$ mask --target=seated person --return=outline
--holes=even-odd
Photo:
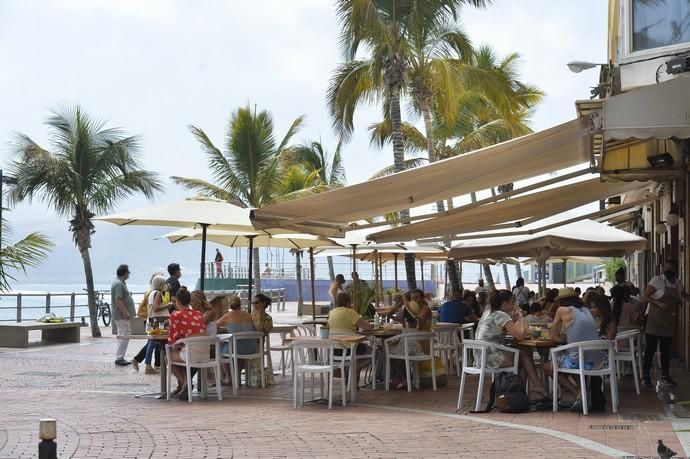
[[[545,296],[539,299],[538,302],[540,305],[543,312],[551,316],[554,315],[557,307],[554,299],[558,296],[558,290],[550,289],[546,291]]]
[[[185,362],[185,352],[183,352],[183,345],[176,345],[178,340],[195,336],[206,336],[206,326],[203,315],[200,311],[190,308],[191,296],[188,290],[184,288],[180,288],[177,293],[175,306],[176,310],[170,315],[169,322],[169,329],[168,344],[174,345],[171,351],[171,361],[176,362]],[[174,364],[170,370],[176,378],[178,382],[177,389],[172,393],[179,394],[179,398],[186,401],[188,396],[187,389],[186,372],[184,368]],[[193,354],[198,351],[204,353],[200,355],[192,355],[193,359],[200,361],[209,358],[209,349],[192,348]]]
[[[559,306],[556,311],[551,327],[551,334],[552,340],[562,343],[573,343],[600,339],[596,323],[590,311],[585,306],[572,288],[562,288],[556,300]],[[559,374],[559,383],[564,390],[563,399],[568,402],[572,401],[571,411],[579,411],[583,408],[578,386],[571,381],[567,374]],[[561,367],[571,369],[579,368],[580,363],[577,349],[573,349],[569,353],[562,355],[556,363]],[[597,350],[584,351],[584,369],[591,369],[601,365],[602,361],[602,354]],[[553,370],[552,361],[544,362],[544,371],[550,374]]]
[[[527,335],[527,325],[519,307],[516,307],[515,299],[509,290],[500,290],[491,294],[489,308],[483,315],[479,321],[475,339],[503,345],[507,333],[517,340],[524,340]],[[531,348],[520,349],[520,361],[522,365],[522,369],[530,383],[530,400],[544,399],[548,394],[536,372],[533,360]],[[513,355],[491,347],[487,350],[486,362],[487,368],[498,368],[509,367],[513,365]],[[474,358],[478,361],[479,355]]]
[[[240,298],[236,295],[232,295],[229,301],[229,311],[216,321],[218,327],[225,327],[228,333],[232,333],[254,331],[254,328],[251,315],[241,309],[241,303]],[[237,341],[237,346],[236,353],[242,355],[255,354],[257,346],[256,340],[250,339],[243,339]],[[230,368],[228,364],[223,364],[226,374],[223,383],[230,384]],[[241,373],[242,368],[246,365],[246,360],[243,359],[238,361],[238,371]],[[228,343],[224,343],[221,351],[225,354],[229,353],[229,347]],[[237,381],[241,383],[239,376]]]
[[[402,318],[401,314],[405,299],[403,293],[395,293],[392,298],[392,306],[388,307],[379,308],[377,311],[378,314],[382,316],[389,317],[393,320],[398,322],[402,322]]]
[[[595,292],[589,295],[586,295],[588,300],[585,304],[589,309],[594,319],[599,331],[599,336],[603,339],[611,340],[615,338],[617,332],[617,328],[612,316],[611,308],[607,298]]]
[[[328,322],[329,336],[357,335],[357,329],[363,329],[367,330],[373,328],[371,324],[353,309],[350,295],[346,293],[341,293],[336,296],[335,308],[331,310],[328,316]],[[369,347],[364,343],[358,343],[356,350],[357,355],[369,354]],[[358,376],[361,369],[369,365],[369,362],[359,361],[357,371]],[[334,353],[337,357],[342,355],[342,349],[335,349]],[[351,352],[348,348],[346,356]]]
[[[251,315],[254,328],[254,330],[264,333],[264,336],[268,336],[273,327],[273,321],[271,316],[265,311],[272,302],[271,298],[263,294],[257,294],[252,301],[252,305],[253,311]]]
[[[543,324],[549,323],[551,321],[551,317],[544,313],[539,303],[532,303],[529,307],[529,315],[525,316],[525,320],[528,325]]]
[[[403,312],[403,318],[404,324],[407,324],[407,328],[414,328],[425,331],[431,331],[432,317],[432,312],[424,297],[424,293],[419,289],[414,289],[409,292],[409,301],[406,296]]]
[[[440,321],[444,322],[462,324],[468,322],[473,322],[477,320],[477,318],[474,313],[470,308],[470,307],[461,301],[461,295],[459,291],[453,292],[452,299],[442,305],[439,312],[440,316]]]
[[[477,318],[481,317],[482,313],[483,313],[482,309],[479,305],[475,292],[467,289],[463,293],[463,302],[472,310],[474,314]]]

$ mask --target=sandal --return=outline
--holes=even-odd
[[[187,401],[189,400],[188,395],[187,385],[184,385],[180,392],[179,393],[178,398],[183,401]]]

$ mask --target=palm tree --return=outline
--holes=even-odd
[[[172,177],[173,181],[188,189],[195,190],[210,196],[221,199],[242,207],[259,208],[275,202],[284,191],[284,181],[285,173],[289,166],[287,153],[290,148],[290,140],[297,133],[303,122],[303,116],[297,117],[279,143],[275,141],[272,115],[266,111],[257,112],[248,106],[236,110],[231,117],[225,141],[225,152],[216,147],[204,131],[197,126],[190,126],[190,131],[200,144],[207,157],[213,181],[193,178]],[[257,293],[261,291],[259,249],[254,247],[254,275]]]
[[[320,142],[313,141],[300,144],[292,150],[293,161],[297,164],[301,164],[304,169],[318,175],[320,184],[324,187],[324,191],[340,188],[346,184],[346,175],[341,153],[342,141],[338,142],[332,157],[331,157]],[[329,276],[332,283],[335,279],[335,274],[333,260],[333,256],[327,256]]]
[[[52,150],[44,149],[25,134],[17,134],[13,143],[13,149],[19,158],[12,163],[12,173],[18,180],[10,196],[16,202],[36,197],[51,207],[62,217],[70,217],[69,228],[83,261],[87,287],[92,337],[101,337],[97,321],[96,299],[90,253],[92,239],[95,229],[92,219],[97,213],[106,213],[112,210],[119,201],[136,193],[141,193],[148,198],[153,198],[154,192],[162,189],[155,173],[141,168],[137,155],[140,145],[140,137],[127,135],[120,128],[106,128],[104,123],[90,117],[78,106],[56,108],[46,122],[51,132],[50,141]]]
[[[11,244],[5,244],[0,247],[0,292],[5,292],[10,290],[10,281],[15,280],[9,270],[26,272],[27,267],[35,267],[41,264],[53,246],[53,244],[42,234],[34,231],[22,239]],[[11,228],[4,218],[1,223],[2,225],[2,233],[5,238],[11,234]]]
[[[484,6],[488,0],[407,0],[403,1],[377,0],[337,0],[336,11],[341,24],[341,41],[347,61],[339,66],[334,72],[327,95],[328,104],[332,115],[334,128],[339,132],[342,138],[347,139],[352,133],[354,112],[360,104],[377,100],[382,106],[385,116],[390,116],[395,172],[404,170],[404,148],[401,124],[401,98],[409,80],[413,45],[411,38],[415,23],[424,22],[427,31],[439,27],[457,19],[457,9],[464,4]],[[405,254],[405,259],[408,287],[415,288],[414,255]],[[368,51],[368,58],[358,59],[358,53],[362,49]],[[402,220],[409,219],[409,210],[400,211]]]

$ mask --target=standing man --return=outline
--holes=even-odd
[[[478,296],[481,293],[487,294],[488,292],[487,288],[484,285],[484,281],[481,277],[478,281],[478,285],[476,289],[475,288],[475,292]]]
[[[645,329],[646,346],[643,364],[643,386],[648,387],[652,386],[650,374],[653,358],[658,346],[660,351],[660,358],[662,370],[661,382],[667,385],[676,386],[677,382],[669,375],[671,346],[676,326],[678,309],[685,294],[677,277],[676,261],[669,260],[665,262],[663,274],[652,278],[643,294],[643,298],[648,304],[647,319]]]
[[[224,260],[225,259],[217,247],[216,249],[216,253],[214,261],[215,261],[216,271],[216,276],[218,277],[222,277],[222,264]]]
[[[118,267],[116,272],[117,278],[111,285],[111,300],[115,306],[113,313],[113,317],[115,321],[118,340],[115,364],[119,366],[125,366],[131,363],[125,359],[129,339],[123,337],[131,334],[129,319],[135,316],[134,301],[126,285],[128,279],[130,274],[127,264],[123,264]]]
[[[181,271],[179,263],[172,263],[168,265],[167,270],[170,276],[166,281],[169,286],[170,298],[174,298],[179,290],[180,286],[179,278],[181,277]]]

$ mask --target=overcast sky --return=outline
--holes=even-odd
[[[143,136],[143,161],[146,167],[155,170],[166,179],[171,175],[209,177],[206,161],[186,128],[190,123],[202,127],[217,144],[221,143],[232,110],[247,104],[271,111],[280,137],[296,116],[306,114],[306,125],[295,140],[319,139],[332,151],[336,142],[324,100],[330,74],[342,58],[337,42],[338,28],[331,0],[179,1],[151,0],[0,0],[0,143],[6,144],[18,130],[29,135],[40,144],[47,145],[44,121],[50,107],[58,103],[79,104],[90,114]],[[578,74],[569,73],[565,64],[573,59],[599,62],[606,59],[606,1],[495,0],[492,6],[483,10],[466,7],[461,13],[461,22],[475,44],[491,44],[501,56],[513,52],[520,53],[522,79],[543,89],[547,96],[535,113],[533,127],[536,131],[574,118],[574,100],[589,97],[589,89],[598,77],[595,70]],[[167,242],[151,240],[166,229],[122,228],[99,222],[94,240],[93,255],[97,282],[107,282],[115,265],[126,260],[139,265],[132,271],[145,278],[152,269],[166,265],[172,256]],[[9,216],[17,236],[39,229],[51,236],[58,247],[43,267],[30,273],[32,280],[79,282],[83,278],[81,262],[64,222],[36,203],[19,205]],[[362,109],[355,120],[355,136],[343,150],[349,183],[360,182],[392,162],[391,147],[379,151],[369,147],[366,127],[380,118],[378,108]],[[175,245],[174,258],[193,271],[197,265],[198,245],[192,243]],[[169,183],[157,201],[180,199],[189,194]],[[122,202],[118,211],[148,205],[141,197]],[[10,158],[7,148],[0,151],[0,165],[6,165]]]

